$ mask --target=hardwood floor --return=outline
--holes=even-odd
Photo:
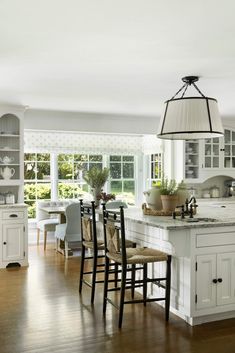
[[[156,304],[150,304],[145,308],[141,305],[125,306],[123,325],[122,331],[118,329],[118,318],[116,310],[108,304],[106,322],[102,316],[102,284],[98,285],[94,308],[90,304],[90,289],[84,285],[83,296],[78,295],[78,278],[80,258],[76,257],[71,258],[66,262],[61,254],[56,254],[50,243],[45,254],[42,247],[32,246],[30,250],[30,266],[26,268],[16,268],[0,270],[0,353],[86,353],[90,352],[105,353],[191,353],[231,353],[235,352],[235,319],[222,321],[198,326],[192,328],[182,320],[171,314],[169,324],[164,323],[164,310]]]

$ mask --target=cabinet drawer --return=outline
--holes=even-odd
[[[13,220],[24,219],[24,215],[25,215],[24,211],[3,211],[2,214],[2,219],[5,220]]]
[[[235,233],[233,232],[228,232],[226,233],[220,233],[202,234],[198,234],[196,237],[196,248],[213,246],[228,245],[235,245]]]

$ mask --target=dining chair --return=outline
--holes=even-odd
[[[115,307],[119,309],[119,329],[122,325],[124,306],[126,304],[141,303],[145,306],[147,302],[160,301],[165,301],[165,318],[167,322],[169,319],[170,294],[171,276],[171,255],[158,250],[146,247],[134,248],[126,248],[125,228],[124,215],[124,210],[122,206],[120,208],[120,212],[107,210],[103,204],[103,218],[104,232],[105,254],[105,277],[103,303],[103,314],[105,315],[106,311],[107,301]],[[166,262],[166,273],[165,277],[157,278],[148,278],[148,263]],[[109,276],[112,271],[110,268],[110,261],[118,264],[121,268],[121,284],[120,288],[109,287]],[[147,287],[148,283],[152,283],[162,288],[165,288],[165,295],[162,297],[147,298]],[[143,295],[141,299],[136,300],[133,298],[129,299],[125,296],[127,288],[132,290],[139,287],[143,287]],[[135,271],[142,271],[142,277],[138,277],[138,280],[133,280],[133,276],[131,279],[127,275],[129,268],[129,266],[135,266]],[[120,290],[119,306],[108,296],[108,292]]]
[[[39,245],[40,235],[40,231],[42,231],[44,236],[44,250],[46,250],[47,240],[47,232],[54,232],[56,228],[57,227],[55,226],[59,224],[59,220],[58,217],[53,216],[53,218],[46,212],[41,209],[41,208],[46,207],[50,205],[50,201],[37,201],[36,206],[36,214],[37,226],[36,224],[37,230],[37,245]]]
[[[55,230],[56,246],[56,248],[57,252],[59,248],[59,244],[60,240],[64,241],[65,247],[65,257],[68,258],[69,250],[69,245],[70,243],[74,243],[81,242],[81,218],[80,203],[70,203],[65,209],[66,223],[57,225]]]
[[[102,234],[102,240],[97,235],[97,220],[95,208],[95,200],[88,204],[83,204],[83,200],[80,200],[81,208],[81,220],[82,244],[81,263],[80,270],[80,274],[79,293],[82,293],[83,284],[85,284],[91,288],[91,303],[94,303],[96,284],[99,283],[104,283],[104,278],[100,279],[97,279],[97,275],[104,272],[104,268],[105,264],[104,261],[100,262],[99,263],[99,259],[105,258],[104,249],[105,251],[103,233]],[[108,280],[111,282],[117,287],[118,280],[118,265],[115,263],[111,263],[113,278]],[[91,270],[85,270],[85,263],[91,261],[92,261],[92,266]],[[127,241],[126,244],[127,247],[136,247],[136,243],[131,241]],[[91,275],[91,281],[88,280]]]

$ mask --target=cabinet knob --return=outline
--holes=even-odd
[[[8,243],[4,242],[3,241],[3,245],[6,245]]]
[[[19,216],[16,214],[12,214],[8,217],[15,218]]]
[[[213,279],[212,282],[216,284],[217,283],[217,279]]]
[[[223,281],[222,278],[218,278],[218,282],[221,283]]]

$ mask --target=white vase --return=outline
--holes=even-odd
[[[162,205],[160,191],[157,187],[153,187],[149,190],[144,192],[145,197],[147,204],[150,209],[156,210],[160,210],[162,209]]]
[[[99,196],[101,193],[101,188],[94,188],[90,191],[92,192],[93,199],[95,202],[95,206],[99,206],[100,202]]]

